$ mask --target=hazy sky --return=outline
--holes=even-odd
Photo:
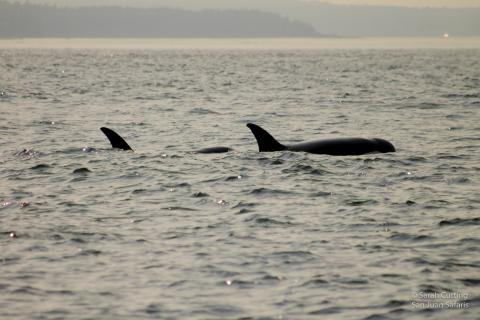
[[[306,2],[310,1],[317,2],[327,2],[335,4],[374,5],[410,6],[411,7],[480,7],[480,0],[296,0]],[[169,0],[98,0],[94,1],[86,0],[81,1],[77,0],[30,0],[29,3],[54,3],[64,5],[75,3],[75,4],[88,3],[108,4],[112,5],[119,4],[132,6],[149,4],[152,5],[160,5],[163,3],[175,3],[175,1]],[[192,7],[197,7],[207,3],[209,7],[218,3],[218,7],[223,7],[228,3],[242,3],[242,0],[182,0],[183,3],[191,3]],[[273,3],[276,1],[258,0],[260,3],[261,1]],[[13,1],[22,2],[25,0],[10,0]],[[277,0],[280,2],[287,2],[284,0]]]
[[[312,0],[310,1],[324,2],[328,2],[338,4],[358,4],[381,5],[410,6],[415,7],[480,7],[480,0],[330,0],[326,1],[316,0]]]

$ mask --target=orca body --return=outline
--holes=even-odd
[[[232,149],[227,147],[211,147],[207,148],[204,148],[196,151],[196,153],[206,154],[217,153],[224,153],[232,151]]]
[[[127,143],[123,138],[114,131],[110,129],[105,127],[101,127],[100,129],[106,136],[110,142],[112,146],[112,148],[124,150],[133,150]]]
[[[339,156],[360,155],[377,152],[384,153],[396,151],[394,146],[387,140],[376,138],[371,139],[359,138],[344,138],[320,140],[290,145],[284,145],[280,143],[264,129],[252,123],[248,123],[247,126],[253,133],[257,141],[260,152],[267,152],[287,150],[292,151],[301,151],[316,154],[322,154]]]

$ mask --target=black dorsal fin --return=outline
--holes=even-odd
[[[133,150],[122,137],[112,130],[108,128],[104,127],[99,128],[106,136],[109,140],[113,148],[115,148],[125,150]]]
[[[287,148],[281,144],[272,136],[266,131],[262,128],[252,123],[248,123],[247,126],[251,130],[257,141],[259,148],[259,152],[264,152],[279,151],[284,150]]]

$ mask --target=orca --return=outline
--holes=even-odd
[[[110,142],[112,146],[112,148],[124,150],[133,150],[128,144],[121,136],[111,129],[104,127],[99,128],[106,136]],[[205,148],[194,151],[197,153],[205,154],[220,153],[224,153],[232,151],[232,149],[227,147],[208,147],[210,148]]]
[[[106,136],[110,142],[112,146],[112,148],[124,150],[133,150],[121,136],[114,131],[110,129],[105,127],[101,127],[100,129]]]
[[[259,147],[259,152],[267,152],[287,150],[290,151],[301,151],[316,154],[322,154],[338,156],[361,155],[369,153],[380,152],[380,153],[395,152],[395,148],[392,143],[386,140],[377,138],[370,139],[360,138],[343,138],[320,140],[306,142],[290,145],[284,145],[280,143],[271,135],[261,127],[252,123],[248,123],[247,126],[252,132],[256,139]]]

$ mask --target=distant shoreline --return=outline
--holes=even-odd
[[[480,37],[451,37],[447,39],[441,37],[429,38],[422,37],[414,38],[376,38],[370,37],[360,38],[316,37],[314,38],[6,38],[0,39],[0,49],[108,49],[133,50],[137,49],[168,50],[196,49],[201,50],[310,50],[335,49],[480,49]]]

